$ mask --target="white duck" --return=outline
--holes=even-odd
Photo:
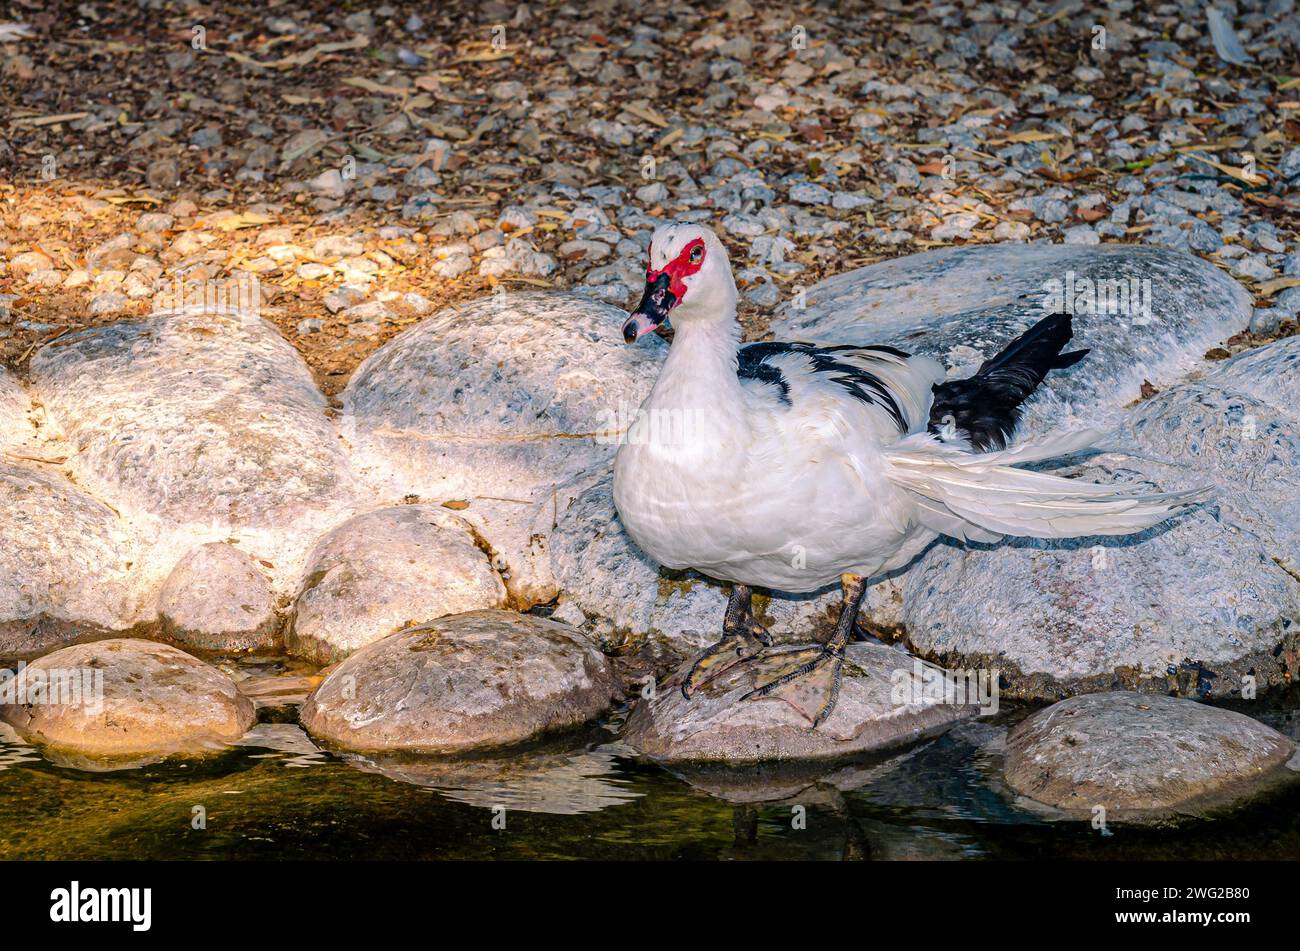
[[[1152,526],[1205,498],[1203,491],[1144,495],[1013,467],[1079,450],[1097,438],[1090,430],[1005,450],[1023,402],[1051,369],[1071,366],[1088,351],[1060,354],[1073,333],[1068,315],[1047,316],[968,379],[946,382],[939,363],[890,348],[774,343],[740,344],[736,289],[725,248],[710,229],[673,222],[653,234],[645,295],[622,329],[629,344],[662,324],[671,311],[674,340],[659,376],[616,456],[613,498],[625,528],[644,553],[669,568],[695,570],[733,585],[720,640],[695,660],[681,683],[686,695],[734,664],[763,655],[772,642],[752,614],[752,587],[800,593],[841,581],[844,599],[835,632],[823,647],[779,652],[789,670],[747,696],[764,696],[816,670],[825,682],[819,706],[809,712],[814,729],[829,716],[837,700],[842,657],[869,577],[906,565],[942,533],[960,540],[994,541],[1006,534],[1044,538],[1129,534]]]

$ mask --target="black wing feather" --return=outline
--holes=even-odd
[[[776,356],[793,353],[808,357],[814,373],[827,374],[830,381],[840,386],[852,397],[885,410],[903,435],[908,428],[904,415],[895,398],[881,379],[864,368],[837,359],[837,354],[849,351],[874,350],[905,358],[909,355],[892,347],[843,345],[822,347],[806,343],[763,342],[746,345],[739,350],[737,374],[740,378],[756,380],[778,386],[782,403],[790,406],[789,385],[780,369],[766,361]]]
[[[1019,424],[1022,404],[1042,382],[1048,372],[1073,366],[1088,353],[1087,349],[1065,353],[1060,353],[1073,336],[1071,315],[1055,314],[1042,319],[993,358],[984,362],[973,377],[935,384],[928,429],[934,434],[950,424],[979,451],[1003,449]]]
[[[779,399],[784,404],[791,405],[789,394],[789,385],[780,369],[765,362],[768,357],[774,355],[776,351],[772,349],[775,345],[759,343],[745,346],[739,350],[737,374],[740,379],[750,379],[777,386],[780,392]]]

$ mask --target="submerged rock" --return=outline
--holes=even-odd
[[[366,752],[444,753],[517,743],[547,732],[580,725],[607,711],[620,688],[604,656],[581,634],[562,624],[530,616],[489,610],[451,616],[412,628],[361,648],[331,672],[302,707],[301,722],[315,738],[342,748]]]
[[[349,494],[349,466],[325,413],[325,402],[301,356],[266,321],[254,316],[186,311],[99,326],[68,335],[40,349],[30,361],[34,391],[78,451],[67,463],[80,484],[124,510],[152,514],[170,522],[249,527],[280,527],[300,516],[329,509]]]
[[[830,759],[900,746],[937,732],[980,711],[979,705],[944,703],[933,687],[945,673],[896,649],[876,644],[854,643],[847,647],[839,699],[829,719],[813,730],[808,710],[815,710],[821,697],[812,691],[811,677],[771,696],[750,700],[741,699],[747,692],[778,675],[782,666],[776,658],[736,665],[687,699],[673,681],[658,688],[653,699],[640,702],[627,724],[624,740],[642,753],[662,762],[707,761],[743,762]]]
[[[40,658],[0,687],[0,716],[27,740],[71,757],[112,758],[155,758],[171,754],[207,752],[237,740],[254,723],[254,706],[222,672],[169,645],[134,639],[111,639],[68,647]]]
[[[834,276],[807,289],[804,307],[797,301],[786,306],[772,326],[777,338],[836,343],[890,344],[908,352],[930,355],[963,377],[1040,318],[1065,306],[1075,315],[1073,347],[1092,349],[1088,358],[1068,371],[1052,373],[1027,406],[1027,431],[1061,428],[1066,415],[1070,426],[1101,424],[1139,396],[1143,379],[1161,384],[1200,364],[1205,351],[1248,326],[1252,310],[1250,296],[1224,272],[1197,257],[1161,248],[1125,245],[1012,245],[950,247],[889,260]]]
[[[833,808],[843,804],[843,794],[853,792],[861,801],[884,807],[943,812],[994,821],[1004,820],[1011,807],[998,796],[992,796],[984,776],[974,783],[971,774],[995,768],[998,789],[1001,793],[1002,754],[1007,728],[979,719],[966,719],[945,730],[942,735],[904,750],[883,749],[874,754],[855,755],[846,759],[740,763],[678,762],[665,765],[674,776],[711,796],[737,804],[825,804]],[[874,835],[870,847],[872,858],[878,857]]]
[[[250,556],[226,543],[211,543],[194,548],[178,563],[165,583],[160,594],[159,612],[164,632],[170,637],[187,645],[208,650],[256,650],[275,646],[278,623],[275,598],[265,577]]]
[[[627,314],[615,307],[565,293],[499,294],[438,313],[390,341],[360,366],[344,394],[344,429],[358,467],[397,496],[412,493],[427,499],[459,499],[487,495],[541,502],[550,489],[597,462],[613,458],[617,431],[627,425],[654,381],[667,346],[657,338],[627,348],[619,333]]]
[[[507,591],[476,543],[468,523],[435,506],[411,505],[378,510],[348,520],[321,539],[313,549],[286,642],[291,652],[322,664],[335,663],[361,647],[418,622],[478,609],[504,607]]]
[[[83,493],[61,475],[0,460],[0,656],[32,656],[69,641],[129,627],[139,608],[129,577],[135,558],[133,540],[115,511]]]
[[[1114,692],[1070,698],[1035,714],[1013,728],[1007,739],[1006,779],[1016,792],[1071,814],[1093,815],[1100,806],[1107,818],[1148,818],[1172,814],[1195,815],[1228,806],[1276,783],[1296,778],[1285,765],[1295,752],[1295,744],[1280,733],[1245,715],[1183,699]]]

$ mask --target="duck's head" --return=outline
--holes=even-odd
[[[643,299],[622,327],[625,342],[631,343],[660,326],[671,313],[674,327],[680,328],[689,322],[709,320],[734,320],[737,292],[725,247],[711,230],[699,225],[684,223],[669,223],[658,227],[652,237]]]

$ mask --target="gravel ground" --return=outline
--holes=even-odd
[[[565,287],[625,306],[638,298],[651,230],[665,218],[705,221],[725,235],[742,288],[741,317],[751,338],[763,337],[772,310],[816,280],[869,262],[948,244],[1015,241],[1156,243],[1197,253],[1228,270],[1255,293],[1253,333],[1225,342],[1222,355],[1295,330],[1300,301],[1300,24],[1294,0],[1220,0],[1220,18],[1197,3],[899,3],[796,5],[735,0],[725,4],[594,3],[456,4],[85,2],[8,1],[0,5],[0,361],[21,371],[35,346],[80,327],[147,314],[180,294],[245,295],[256,282],[260,309],[303,354],[328,395],[337,395],[360,360],[424,314],[504,288]]]

